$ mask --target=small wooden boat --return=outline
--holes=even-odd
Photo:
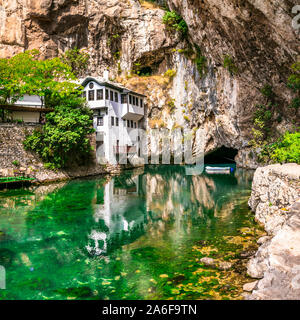
[[[206,168],[205,166],[205,172],[208,174],[230,174],[233,168],[229,167],[211,167],[207,166]]]

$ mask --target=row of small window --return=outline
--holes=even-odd
[[[98,90],[88,90],[88,101],[94,101],[95,99],[95,91],[96,91],[96,100],[103,100],[104,98],[104,93],[103,89],[96,89]],[[119,102],[119,100],[118,93],[107,89],[105,89],[105,99],[108,100],[112,101]],[[130,95],[129,96],[129,104],[131,104],[137,106],[143,107],[143,99],[138,99],[140,98]],[[128,98],[127,94],[121,94],[121,103],[123,104],[128,103]],[[87,92],[83,90],[83,96],[86,100],[86,96]]]
[[[135,122],[132,120],[125,120],[124,118],[124,127],[133,128],[137,128],[137,122]],[[111,116],[111,126],[119,126],[119,118]],[[97,126],[103,126],[104,124],[104,118],[102,117],[98,117],[97,120]]]
[[[88,92],[88,101],[94,101],[95,99],[95,91],[96,91],[96,100],[103,100],[104,98],[104,90],[102,89],[96,89],[98,90],[94,90],[83,91],[83,96],[85,99]],[[119,101],[118,94],[117,92],[111,91],[110,91],[106,89],[105,92],[105,99],[117,102]]]

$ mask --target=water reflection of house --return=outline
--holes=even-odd
[[[97,228],[90,233],[87,249],[91,254],[100,255],[104,255],[115,248],[123,245],[129,241],[138,238],[144,231],[145,214],[143,210],[143,190],[141,182],[142,176],[125,176],[115,177],[104,186],[97,190],[97,195],[94,218],[97,224]],[[142,205],[139,206],[139,201]]]

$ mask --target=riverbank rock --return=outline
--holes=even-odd
[[[264,225],[266,231],[270,234],[275,234],[285,222],[288,216],[288,209],[300,196],[299,190],[300,186],[300,166],[296,164],[286,164],[284,165],[276,164],[269,166],[258,168],[255,173],[252,186],[252,193],[249,201],[249,205],[255,213],[255,218]]]
[[[252,189],[252,193],[249,204],[255,213],[256,219],[264,224],[269,236],[259,239],[261,246],[253,258],[248,262],[247,271],[250,276],[259,279],[256,289],[245,299],[256,300],[265,300],[263,299],[280,300],[295,299],[300,300],[300,192],[300,166],[295,164],[286,164],[284,165],[274,165],[257,169],[254,178]]]
[[[253,281],[255,282],[247,283],[243,286],[243,290],[248,292],[252,292],[256,287],[258,283],[258,281]]]

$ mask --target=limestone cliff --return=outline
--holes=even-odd
[[[110,77],[138,89],[149,96],[148,103],[149,117],[152,121],[151,126],[173,128],[177,127],[190,128],[204,128],[206,132],[206,152],[211,151],[223,145],[240,150],[237,160],[240,166],[255,167],[255,162],[249,156],[249,143],[253,111],[256,104],[265,102],[259,90],[266,84],[271,84],[275,93],[278,108],[273,117],[275,130],[279,133],[289,128],[298,115],[287,106],[293,97],[286,85],[290,65],[296,60],[299,53],[299,32],[292,28],[292,7],[296,4],[297,0],[179,0],[155,1],[166,5],[172,10],[176,10],[185,20],[189,29],[188,37],[184,39],[174,31],[167,30],[162,21],[164,10],[153,2],[133,0],[0,0],[0,56],[7,57],[24,50],[36,48],[40,50],[43,57],[55,56],[66,49],[76,45],[80,48],[86,48],[91,55],[89,74],[101,75],[104,69],[110,68]],[[201,76],[195,62],[195,55],[197,50],[206,58],[207,65],[205,74]],[[225,55],[232,59],[237,72],[231,74],[223,65]],[[172,79],[161,76],[169,69],[176,70],[176,74]],[[132,71],[138,68],[151,76],[132,76]]]

